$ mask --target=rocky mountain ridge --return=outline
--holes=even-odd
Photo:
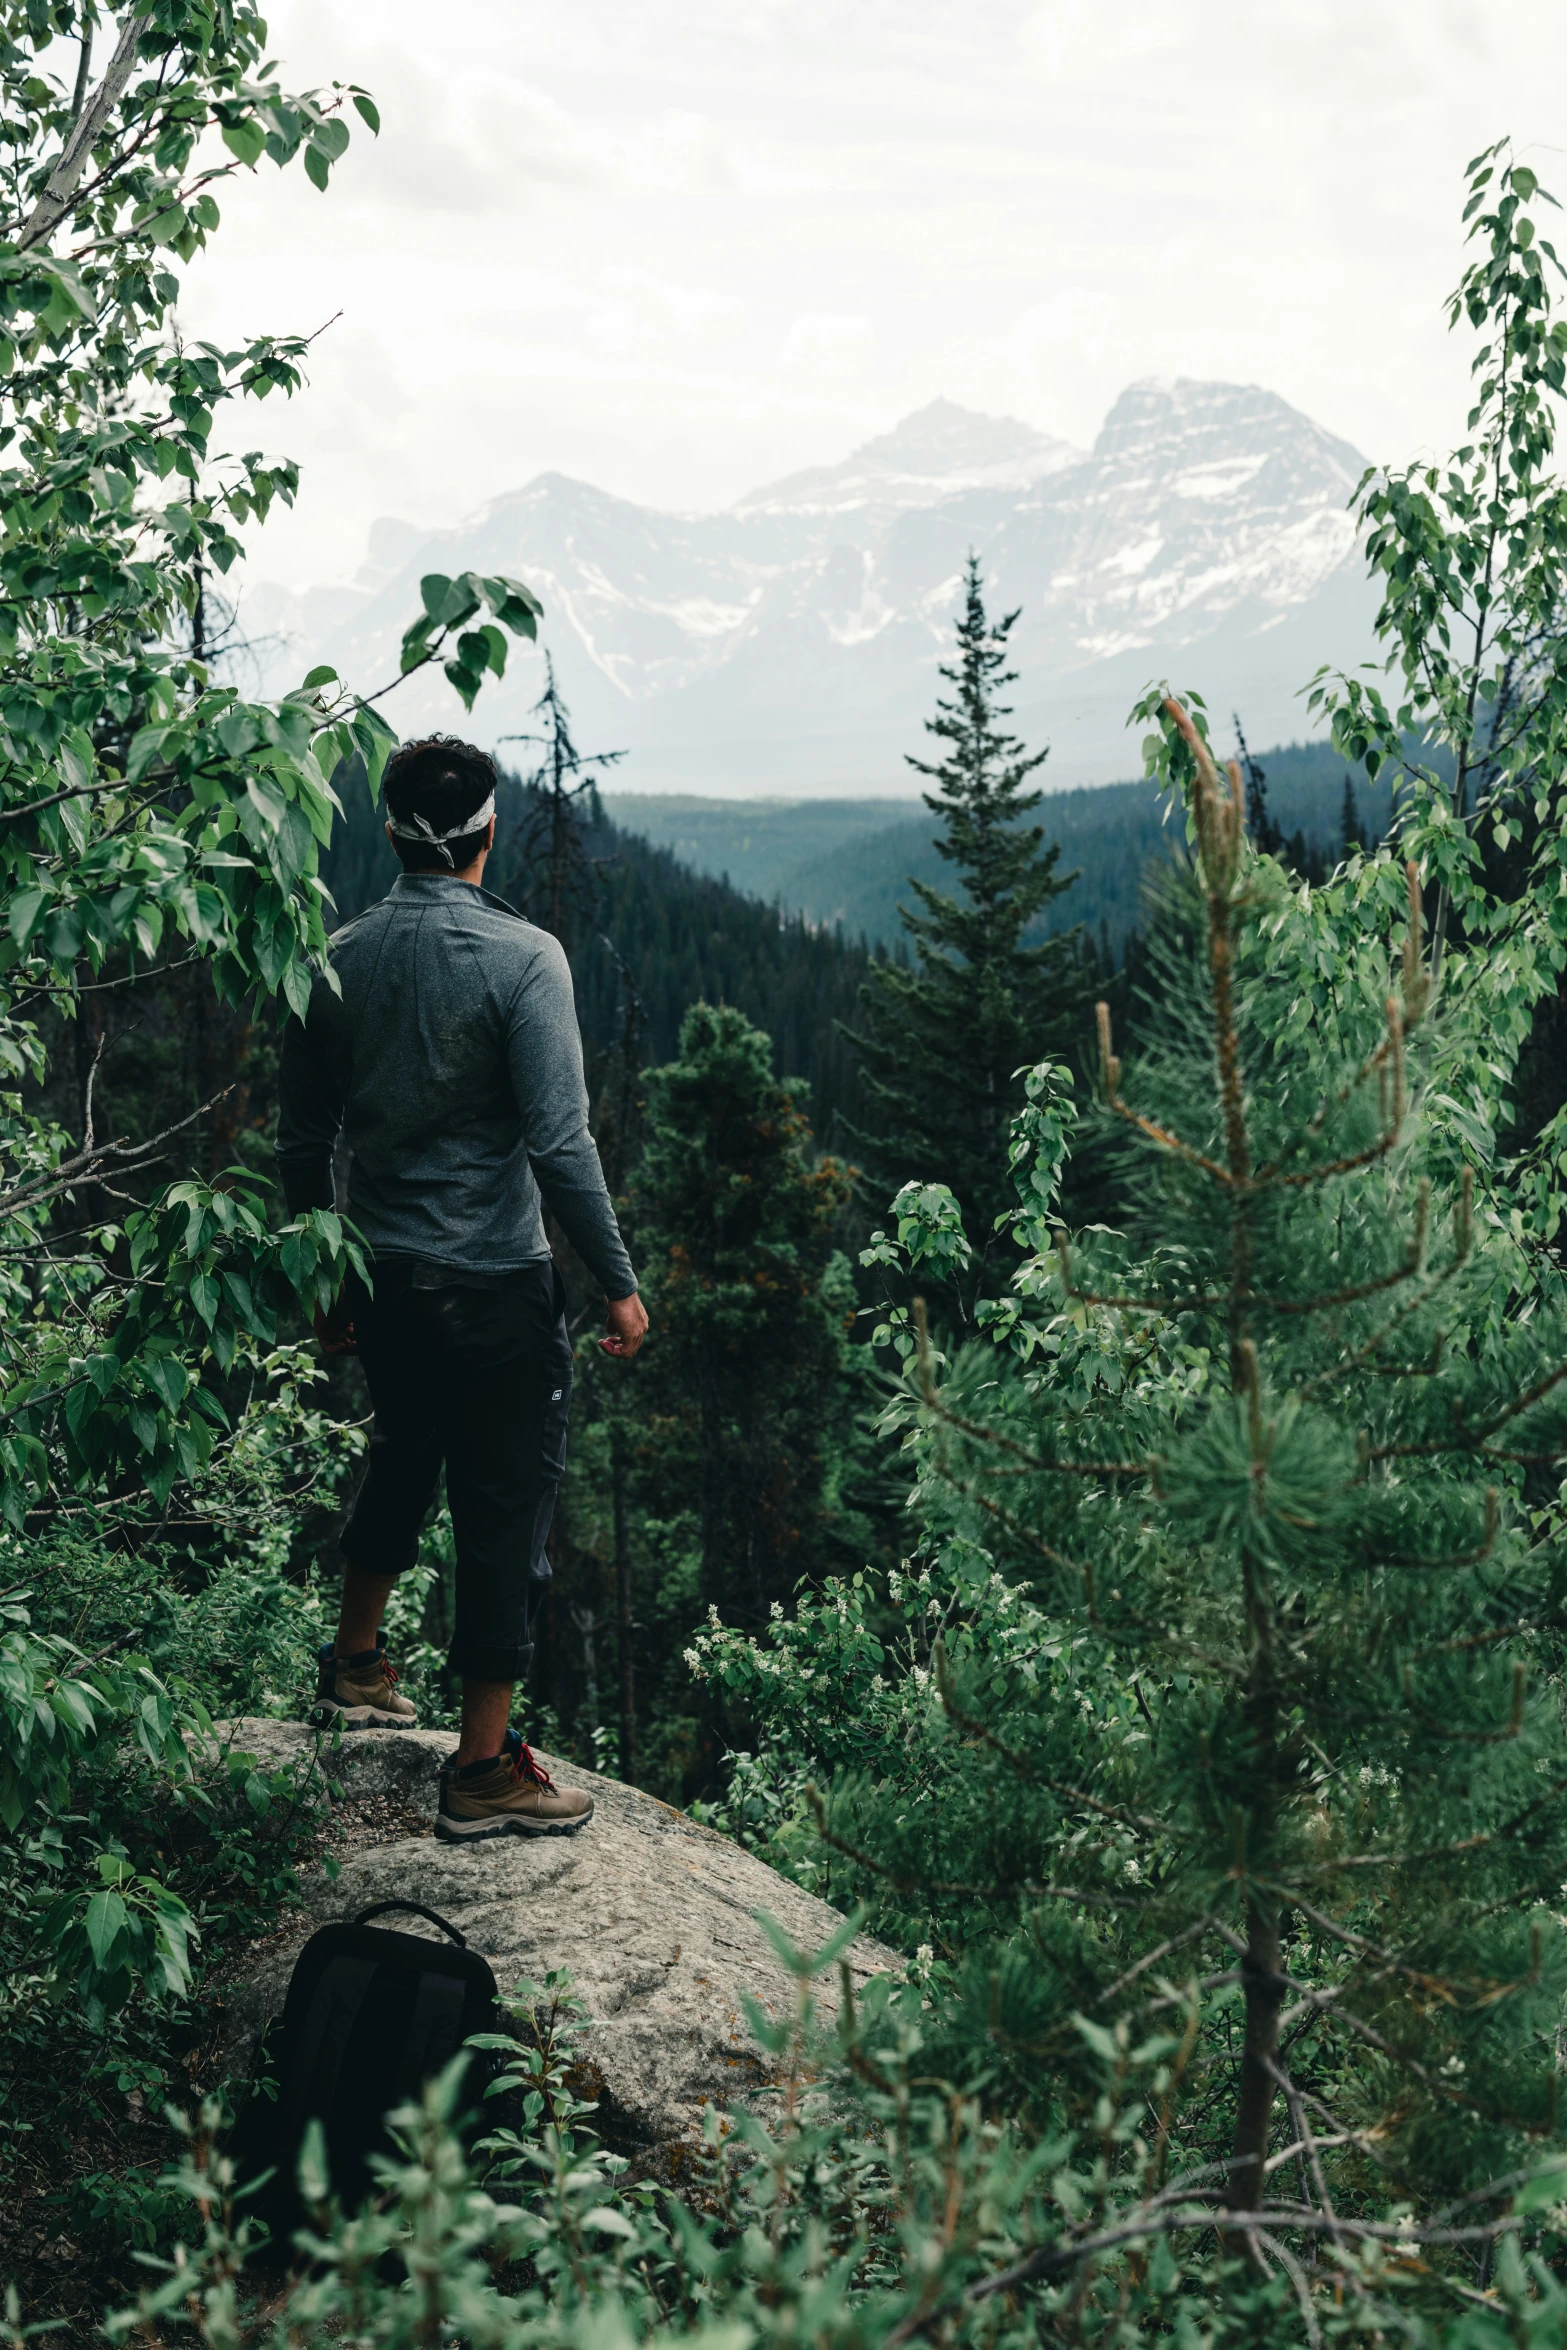
[[[1318,665],[1366,657],[1371,604],[1347,507],[1364,461],[1268,390],[1184,380],[1135,384],[1120,396],[1087,454],[1014,419],[986,417],[939,400],[832,466],[794,474],[715,514],[664,514],[551,472],[493,500],[450,531],[380,523],[358,584],[291,600],[258,588],[241,609],[251,634],[275,636],[267,683],[277,689],[323,658],[358,683],[394,673],[401,629],[419,608],[419,576],[468,568],[523,576],[544,599],[547,644],[589,747],[627,747],[624,783],[651,789],[907,791],[901,752],[920,747],[969,547],[983,555],[995,608],[1018,608],[1016,710],[1023,730],[1052,741],[1051,783],[1103,781],[1136,769],[1125,710],[1146,679],[1167,673],[1220,708],[1239,706],[1258,740],[1302,731],[1295,692]],[[504,682],[481,697],[474,725],[487,741],[525,733],[542,661],[518,651]],[[389,710],[403,734],[459,723],[449,690],[434,676],[401,687]]]

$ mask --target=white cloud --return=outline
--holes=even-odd
[[[831,311],[810,311],[799,314],[790,323],[779,347],[780,364],[810,372],[833,372],[863,368],[872,353],[875,331],[868,317]]]

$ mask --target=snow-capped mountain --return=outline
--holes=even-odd
[[[1083,452],[1067,442],[1050,438],[1016,419],[987,417],[938,398],[885,434],[862,445],[839,465],[798,472],[747,495],[734,509],[740,514],[785,513],[889,519],[897,511],[930,505],[967,489],[1024,489],[1045,476],[1082,461]]]
[[[834,466],[793,474],[712,515],[674,515],[639,506],[558,474],[544,474],[443,532],[381,522],[356,585],[295,600],[258,588],[241,611],[251,635],[272,637],[268,684],[282,688],[320,659],[363,687],[393,675],[401,630],[420,608],[419,576],[468,568],[523,577],[544,599],[543,631],[586,748],[629,748],[625,787],[771,792],[910,788],[901,752],[920,749],[968,549],[981,553],[993,610],[1022,609],[1014,636],[1018,728],[1053,745],[1049,782],[1101,781],[1136,769],[1125,713],[1145,681],[1166,673],[1265,742],[1305,731],[1297,690],[1319,664],[1365,658],[1372,605],[1347,508],[1363,460],[1274,395],[1258,388],[1185,381],[1135,384],[1119,398],[1087,455],[1014,419],[985,417],[938,400]],[[487,741],[527,731],[542,657],[518,647],[501,686],[486,685],[471,725]],[[387,708],[403,734],[463,722],[445,681],[425,675],[402,686]]]

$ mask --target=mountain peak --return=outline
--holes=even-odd
[[[1018,419],[970,410],[939,396],[856,448],[839,465],[807,469],[762,487],[737,502],[737,513],[831,512],[874,505],[895,510],[932,505],[960,491],[981,488],[1021,488],[1080,459],[1080,451]]]
[[[1341,484],[1344,500],[1364,467],[1353,447],[1327,432],[1277,394],[1263,387],[1216,380],[1149,376],[1130,384],[1113,403],[1093,447],[1094,461],[1113,465],[1127,457],[1139,465],[1208,463],[1231,468],[1286,455],[1292,466],[1318,470],[1330,485]]]

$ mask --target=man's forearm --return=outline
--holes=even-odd
[[[279,1168],[286,1202],[291,1218],[313,1209],[333,1210],[336,1204],[331,1151],[318,1153],[280,1155]]]
[[[580,1145],[554,1162],[537,1160],[532,1163],[543,1197],[570,1243],[610,1300],[630,1296],[637,1288],[637,1280],[622,1240],[592,1139],[585,1135]]]

